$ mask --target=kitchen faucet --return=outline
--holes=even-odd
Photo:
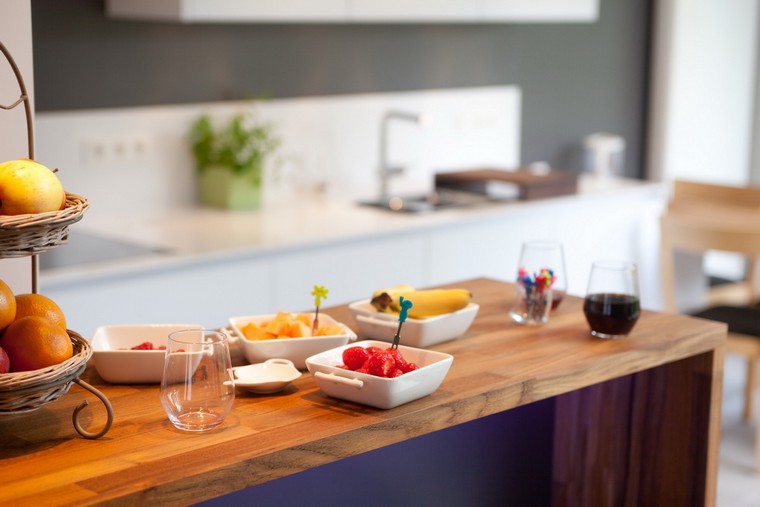
[[[389,127],[392,120],[403,120],[412,122],[422,126],[426,123],[425,115],[401,111],[389,110],[382,117],[380,132],[379,155],[380,166],[379,168],[380,190],[380,197],[379,199],[381,203],[388,203],[390,197],[388,189],[388,183],[391,176],[398,175],[403,173],[403,167],[390,167],[388,157],[388,139]]]

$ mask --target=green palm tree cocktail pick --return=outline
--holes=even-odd
[[[315,298],[315,308],[316,306],[314,321],[313,319],[312,333],[314,336],[319,326],[318,320],[319,314],[319,310],[321,303],[322,298],[326,299],[329,291],[325,286],[315,285],[311,293]]]

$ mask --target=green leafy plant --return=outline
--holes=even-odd
[[[203,114],[192,123],[189,133],[189,137],[198,172],[202,172],[211,167],[224,167],[238,175],[250,176],[255,183],[260,184],[264,160],[277,149],[280,143],[271,124],[259,121],[252,113],[238,113],[226,125],[216,129],[209,115]]]

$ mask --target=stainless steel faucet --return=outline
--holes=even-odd
[[[388,190],[388,185],[390,177],[403,173],[403,167],[391,167],[388,158],[388,139],[389,127],[392,120],[400,120],[409,121],[422,126],[425,122],[425,117],[421,114],[399,111],[390,110],[385,113],[382,118],[380,132],[379,159],[380,165],[379,169],[380,189],[380,195],[379,199],[381,203],[387,203],[391,197]]]

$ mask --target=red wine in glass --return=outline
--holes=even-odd
[[[584,313],[591,330],[592,335],[602,338],[612,338],[626,336],[631,332],[640,315],[640,304],[638,296],[629,294],[607,293],[596,293],[585,296],[583,309]]]
[[[559,305],[563,299],[565,295],[565,291],[556,289],[552,289],[552,303],[551,310],[555,310]]]

